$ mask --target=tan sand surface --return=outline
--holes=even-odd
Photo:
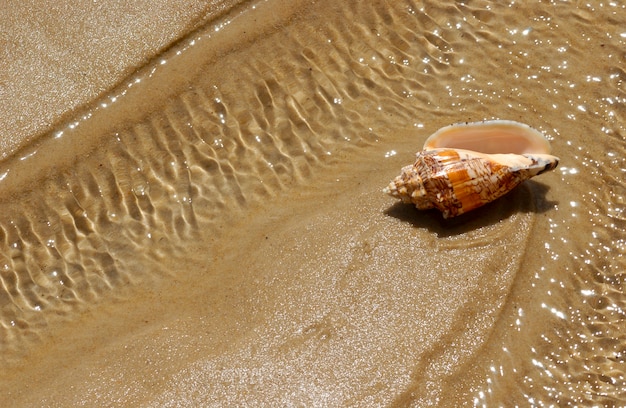
[[[183,36],[234,7],[239,0],[184,1],[85,2],[78,5],[71,2],[39,0],[16,1],[9,0],[0,3],[0,43],[2,51],[0,78],[0,127],[2,131],[0,142],[0,159],[4,159],[13,152],[63,120],[71,118],[76,110],[86,106],[172,45]]]
[[[623,321],[626,308],[623,229],[626,211],[622,173],[625,158],[624,63],[626,8],[616,3],[384,2],[266,1],[117,6],[85,5],[68,10],[61,1],[42,13],[44,3],[14,3],[0,19],[10,29],[1,71],[19,80],[0,79],[5,108],[0,190],[0,406],[468,406],[619,405],[626,401]],[[561,161],[560,168],[521,185],[504,198],[454,220],[399,204],[380,192],[436,129],[452,123],[497,118],[523,121],[545,133]],[[42,36],[19,40],[26,31]]]

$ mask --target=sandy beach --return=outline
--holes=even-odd
[[[623,322],[626,308],[623,235],[626,197],[623,180],[626,127],[625,92],[626,7],[617,3],[384,2],[226,1],[204,2],[141,2],[130,5],[33,1],[0,5],[4,58],[0,59],[1,130],[0,157],[0,398],[3,406],[529,406],[620,405],[626,401]],[[493,119],[522,121],[545,134],[560,160],[559,168],[524,183],[503,198],[458,218],[445,220],[437,210],[419,211],[381,192],[402,166],[410,164],[428,136],[445,125]]]

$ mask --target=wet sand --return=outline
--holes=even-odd
[[[620,5],[529,4],[505,6],[484,1],[472,4],[410,3],[298,3],[248,2],[212,21],[178,23],[169,40],[178,44],[165,52],[157,43],[137,47],[133,60],[107,83],[108,92],[66,98],[46,111],[55,125],[41,135],[26,126],[19,143],[8,144],[0,174],[0,271],[0,341],[4,370],[0,373],[3,403],[16,406],[121,405],[159,406],[286,405],[324,406],[619,405],[624,399],[624,294],[623,227],[624,87],[625,9]],[[381,190],[414,155],[429,134],[450,123],[494,118],[520,120],[546,133],[562,162],[557,170],[526,183],[498,201],[457,219],[445,220],[435,211],[418,212],[383,195]],[[70,36],[63,44],[70,49],[77,42]]]
[[[159,54],[174,46],[177,41],[236,7],[241,2],[234,0],[193,1],[136,1],[129,4],[111,4],[94,2],[78,6],[72,3],[43,0],[16,1],[8,0],[0,5],[3,56],[0,74],[0,94],[3,102],[0,108],[0,126],[3,130],[0,146],[0,159],[5,159],[12,153],[65,121],[76,120],[81,109],[88,111],[103,102],[101,97],[140,68],[158,58]]]

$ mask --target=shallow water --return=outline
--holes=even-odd
[[[619,405],[626,401],[624,320],[626,305],[623,251],[625,96],[626,9],[618,3],[539,2],[530,4],[411,2],[285,4],[253,1],[187,37],[93,106],[2,163],[0,227],[0,342],[3,364],[1,397],[12,404],[87,405],[116,403],[152,406],[235,404],[336,406]],[[379,192],[435,130],[450,123],[494,118],[520,120],[546,133],[562,163],[558,169],[526,183],[499,201],[454,220],[399,205]]]

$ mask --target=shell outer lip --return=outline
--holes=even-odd
[[[424,150],[439,148],[455,148],[491,154],[496,153],[535,154],[551,154],[550,143],[542,133],[527,125],[519,122],[508,120],[487,120],[489,121],[459,123],[443,127],[427,138],[424,144]]]

